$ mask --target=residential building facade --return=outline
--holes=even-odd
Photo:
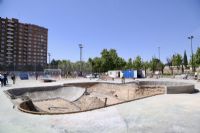
[[[48,37],[48,29],[36,25],[24,23],[19,22],[19,20],[14,18],[10,19],[6,18],[1,18],[0,16],[0,70],[14,70],[12,71],[19,70],[34,71],[43,69],[46,66],[47,62],[47,57]]]

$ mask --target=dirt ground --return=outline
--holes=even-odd
[[[106,106],[115,104],[132,100],[140,98],[147,97],[160,94],[164,94],[166,89],[162,86],[140,86],[140,87],[135,84],[115,84],[99,83],[101,84],[96,84],[88,88],[86,88],[86,91],[82,97],[81,97],[77,100],[73,102],[70,102],[65,99],[58,98],[39,101],[33,101],[34,104],[39,111],[44,112],[51,113],[55,113],[66,112],[64,113],[72,112],[85,111],[98,108],[106,107]]]

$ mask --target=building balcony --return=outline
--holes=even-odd
[[[27,37],[23,37],[23,38],[26,42],[28,39]]]
[[[5,50],[10,51],[14,50],[10,47],[9,47]]]
[[[14,23],[12,20],[8,19],[8,22],[13,23]]]
[[[11,24],[7,24],[8,27],[13,27],[15,26]]]
[[[11,64],[13,62],[11,60],[7,60],[6,63]]]
[[[8,31],[7,34],[12,35],[13,35],[13,32]]]
[[[13,43],[13,41],[11,40],[7,40],[7,43]]]
[[[11,28],[7,28],[8,31],[13,31],[15,30]]]
[[[12,47],[14,46],[10,43],[7,43],[7,46]]]
[[[8,40],[9,39],[13,39],[13,36],[7,35]]]
[[[5,53],[8,55],[12,55],[14,53],[9,52]]]
[[[12,59],[13,57],[9,55],[10,56],[6,56],[7,59]]]

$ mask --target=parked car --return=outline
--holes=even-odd
[[[91,78],[95,78],[96,77],[92,74],[88,74],[84,77],[91,79]]]
[[[93,74],[87,74],[85,77],[90,79],[95,78],[99,78],[99,74],[95,73]]]

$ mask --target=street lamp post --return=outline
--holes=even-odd
[[[158,53],[159,59],[160,61],[160,45],[158,48]]]
[[[195,69],[194,66],[193,53],[192,40],[194,37],[195,36],[191,36],[187,38],[191,40],[191,62],[192,70],[194,73]]]
[[[80,52],[80,74],[82,77],[82,53],[83,45],[81,44],[79,44]]]

